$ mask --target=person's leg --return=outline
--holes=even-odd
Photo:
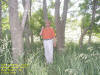
[[[53,40],[49,40],[48,43],[48,61],[49,63],[53,63]]]
[[[49,63],[49,55],[48,48],[49,50],[48,45],[48,40],[44,40],[43,42],[44,46],[44,54],[46,59],[46,63]]]

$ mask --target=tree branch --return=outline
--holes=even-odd
[[[30,0],[25,1],[27,2],[25,5],[24,13],[23,16],[21,24],[22,28],[22,32],[24,29],[25,25],[28,13],[29,12]]]

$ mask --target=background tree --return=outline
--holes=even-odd
[[[82,33],[79,41],[80,47],[82,47],[83,42],[83,38],[85,34],[86,34],[88,30],[90,30],[89,33],[89,43],[90,43],[92,31],[95,20],[96,8],[96,6],[97,0],[92,0],[94,1],[90,3],[92,3],[92,13],[91,17],[92,15],[89,26],[85,28],[84,29]],[[87,6],[89,2],[87,2],[87,0],[86,1],[87,5],[86,3]],[[88,12],[86,16],[88,16],[89,18],[88,14]],[[82,28],[83,26],[85,24],[82,24]],[[85,10],[86,10],[86,9],[85,8]]]

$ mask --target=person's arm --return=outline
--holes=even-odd
[[[41,36],[44,28],[43,25],[41,29],[40,36]]]

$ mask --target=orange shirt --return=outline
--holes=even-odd
[[[42,32],[42,38],[45,39],[51,39],[55,37],[55,34],[53,28],[49,27],[45,27]]]

